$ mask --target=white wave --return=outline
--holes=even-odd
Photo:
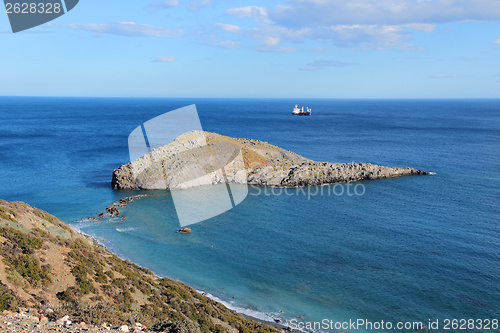
[[[434,172],[429,172],[429,175],[435,175],[438,173]]]
[[[256,319],[271,323],[275,323],[275,319],[279,319],[283,322],[279,323],[285,327],[288,326],[288,320],[284,320],[280,315],[280,313],[265,313],[250,309],[237,306],[231,302],[227,302],[209,293],[199,290],[195,290],[199,293],[215,301],[224,305],[229,309]],[[307,333],[308,331],[304,329],[296,329],[293,331],[298,331]],[[318,332],[323,332],[322,330]]]
[[[234,303],[224,301],[217,297],[209,293],[198,290],[197,291],[197,292],[217,302],[222,304],[228,308],[239,313],[261,320],[269,322],[274,322],[275,316],[274,317],[269,314],[250,309],[240,307],[233,304]]]
[[[117,228],[115,229],[116,231],[125,233],[126,232],[131,232],[137,230],[137,228],[133,227],[128,227],[124,228]]]
[[[74,221],[70,223],[68,223],[70,227],[78,232],[83,233],[81,230],[81,229],[94,226],[101,222],[102,221],[94,221],[90,219],[86,218],[88,219],[85,219]]]

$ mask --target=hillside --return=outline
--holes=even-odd
[[[50,321],[58,321],[70,331],[66,322],[93,324],[101,328],[103,324],[118,327],[127,324],[132,327],[139,322],[150,331],[195,333],[200,332],[278,332],[269,326],[245,319],[237,313],[206,297],[180,282],[158,277],[148,270],[121,259],[93,241],[71,229],[68,225],[48,213],[21,202],[7,202],[0,199],[0,310],[14,310],[20,307],[31,308],[37,316],[43,315],[35,320],[39,326],[43,316]],[[12,317],[12,313],[4,311],[4,315]]]

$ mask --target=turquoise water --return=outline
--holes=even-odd
[[[256,315],[290,320],[301,314],[304,321],[366,319],[372,321],[422,321],[425,325],[429,319],[498,319],[500,315],[500,160],[500,100],[304,100],[272,100],[90,99],[0,98],[0,157],[1,197],[8,200],[21,200],[47,210],[83,231],[95,236],[115,252],[162,275],[181,280],[224,301],[231,306],[245,309]],[[370,162],[393,166],[410,166],[437,173],[433,175],[361,182],[364,188],[363,195],[335,195],[333,187],[310,188],[274,195],[270,189],[252,188],[243,203],[222,215],[192,226],[193,234],[185,235],[175,233],[179,226],[169,192],[152,192],[151,196],[131,203],[123,212],[127,220],[112,219],[99,222],[75,222],[101,211],[114,200],[139,193],[110,190],[111,170],[128,161],[127,135],[140,124],[164,112],[196,102],[204,129],[227,135],[264,140],[316,160],[342,162]],[[297,103],[313,107],[313,117],[291,117],[290,108]]]

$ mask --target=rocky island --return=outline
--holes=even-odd
[[[284,187],[315,186],[344,182],[350,182],[367,179],[376,179],[412,175],[427,175],[427,172],[409,167],[405,168],[389,167],[367,163],[334,163],[314,161],[292,152],[262,141],[242,138],[234,138],[210,132],[192,131],[179,136],[171,143],[156,149],[136,160],[121,166],[114,170],[111,184],[114,189],[144,190],[184,189],[196,186],[221,184],[222,183],[245,184],[256,186]]]

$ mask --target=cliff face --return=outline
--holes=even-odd
[[[7,202],[0,199],[0,310],[10,310],[22,306],[45,311],[46,316],[53,320],[69,315],[66,320],[100,325],[104,322],[117,326],[127,323],[141,322],[150,330],[168,332],[275,332],[275,330],[265,325],[246,320],[234,312],[202,295],[180,282],[157,277],[148,270],[121,259],[107,251],[92,240],[74,231],[66,224],[50,214],[21,202]]]
[[[113,189],[182,189],[197,186],[225,183],[247,184],[257,186],[289,187],[304,186],[315,186],[334,183],[412,175],[428,174],[421,170],[410,168],[385,167],[368,163],[337,163],[317,162],[263,141],[228,137],[214,133],[193,131],[179,136],[174,142],[154,150],[148,154],[130,163],[121,166],[113,171],[112,184]]]

